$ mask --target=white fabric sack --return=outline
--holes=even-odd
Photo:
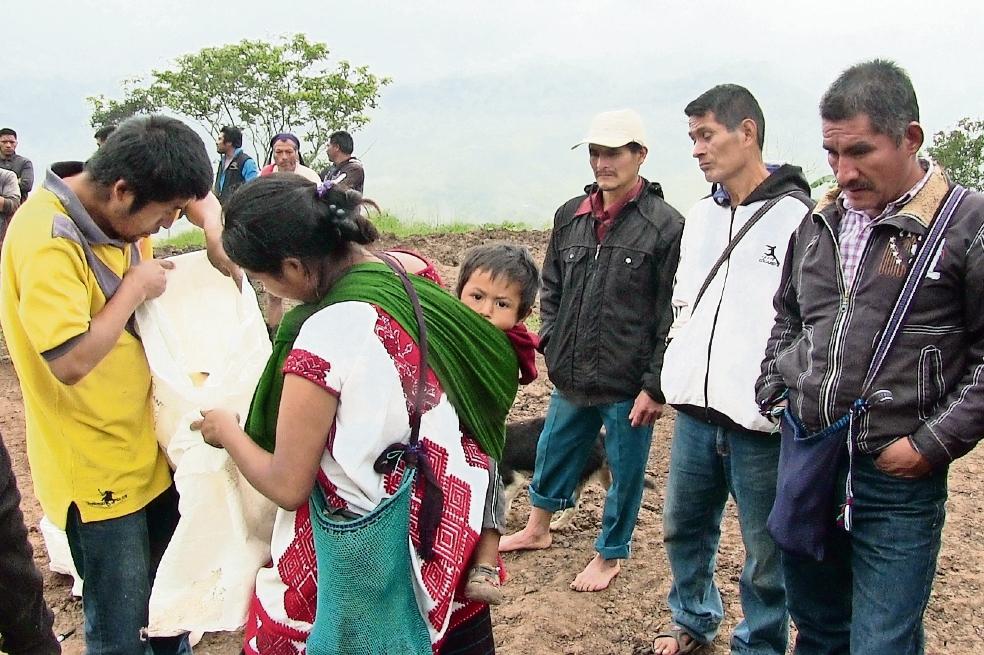
[[[150,602],[150,633],[156,636],[241,629],[244,624],[257,570],[271,560],[269,547],[276,506],[252,488],[225,451],[208,445],[189,425],[201,418],[200,409],[226,408],[239,413],[244,423],[254,390],[272,350],[253,288],[244,280],[242,291],[209,264],[204,251],[171,257],[176,267],[167,273],[167,291],[157,299],[144,303],[136,312],[137,325],[152,373],[157,437],[175,469],[175,483],[180,496],[181,519],[160,564]]]
[[[56,573],[73,577],[72,596],[82,597],[83,582],[76,569],[67,538],[67,533],[53,524],[45,514],[40,521],[39,525],[49,558],[49,569]]]

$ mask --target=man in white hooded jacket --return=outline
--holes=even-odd
[[[661,379],[667,401],[677,409],[664,511],[664,540],[674,578],[668,598],[673,624],[655,639],[654,650],[658,655],[692,652],[715,637],[723,617],[723,603],[713,578],[723,513],[729,494],[736,500],[746,557],[739,587],[744,617],[731,636],[731,653],[785,654],[788,643],[788,617],[778,551],[765,526],[774,501],[780,442],[770,421],[761,415],[755,399],[755,383],[775,316],[772,300],[779,283],[789,237],[813,205],[802,169],[788,165],[767,167],[763,160],[764,118],[756,99],[742,86],[727,84],[711,88],[686,107],[694,155],[713,192],[696,204],[686,219],[673,297],[675,317]]]

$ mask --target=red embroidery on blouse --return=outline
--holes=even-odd
[[[327,504],[332,507],[344,509],[349,509],[349,504],[339,495],[337,486],[330,480],[320,467],[317,474],[317,479],[321,486],[324,492]]]
[[[306,642],[307,634],[273,620],[267,613],[254,592],[250,605],[244,638],[244,649],[247,655],[299,655],[299,650],[293,642]]]
[[[330,363],[314,353],[301,349],[293,349],[287,356],[282,370],[283,374],[293,374],[306,379],[318,385],[336,397],[340,396],[339,392],[328,386],[327,381],[327,375],[331,369]]]
[[[444,506],[434,542],[435,556],[429,561],[421,562],[421,577],[429,596],[434,599],[442,599],[428,614],[428,620],[435,627],[442,626],[452,606],[452,598],[462,576],[459,563],[467,561],[479,538],[479,534],[468,525],[471,502],[471,489],[467,483],[454,475],[447,475],[448,452],[442,446],[423,438],[424,449],[435,476],[444,493]],[[411,512],[411,539],[414,546],[419,546],[419,530],[418,519],[423,492],[421,485],[414,485]]]
[[[378,316],[374,331],[387,352],[391,357],[400,377],[407,405],[408,415],[414,411],[414,401],[416,397],[420,366],[420,354],[417,344],[395,319],[379,307],[376,308]],[[428,366],[422,412],[425,413],[437,405],[443,392],[439,382],[432,369]]]
[[[465,459],[470,466],[487,470],[490,468],[489,457],[480,447],[475,439],[463,431],[461,441]]]
[[[292,619],[309,623],[314,623],[317,598],[317,565],[308,503],[303,505],[297,510],[294,522],[295,535],[293,540],[277,563],[278,571],[287,588],[284,594],[284,605],[287,616]]]

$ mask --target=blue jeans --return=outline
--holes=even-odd
[[[595,544],[596,551],[606,560],[627,558],[630,554],[632,536],[641,502],[653,426],[645,425],[633,428],[628,417],[635,399],[606,405],[583,407],[572,404],[554,389],[543,430],[538,442],[534,476],[529,490],[532,506],[553,512],[573,507],[576,501],[574,494],[584,466],[594,445],[602,423],[606,430],[605,448],[613,482],[607,494],[602,521],[602,531]]]
[[[730,652],[784,655],[788,646],[789,616],[786,609],[779,550],[766,530],[766,522],[775,499],[779,446],[779,435],[750,434],[718,426],[678,412],[672,441],[669,476],[664,507],[664,541],[673,577],[668,603],[674,621],[701,643],[707,643],[715,637],[723,617],[723,604],[714,576],[723,513],[729,494],[735,499],[746,556],[739,587],[744,618],[733,630]]]
[[[144,632],[149,623],[149,604],[151,588],[161,559],[178,522],[177,494],[173,486],[140,510],[118,518],[84,523],[75,504],[70,505],[66,531],[74,562],[84,582],[83,607],[87,655],[190,655],[192,651],[186,636],[147,639]]]
[[[853,472],[854,491],[852,532],[848,533],[835,527],[823,561],[782,553],[790,613],[799,631],[794,652],[798,655],[921,655],[924,651],[923,615],[929,599],[940,546],[947,494],[947,469],[916,480],[902,480],[878,471],[873,456],[855,456]],[[841,470],[838,502],[843,503],[847,464]]]

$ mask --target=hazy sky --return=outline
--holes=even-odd
[[[874,56],[894,59],[909,71],[917,89],[926,133],[952,126],[961,116],[984,116],[984,55],[981,4],[967,0],[942,0],[918,3],[905,0],[829,0],[822,2],[723,1],[533,0],[488,2],[416,0],[409,1],[243,0],[216,2],[209,0],[5,0],[1,11],[4,30],[4,99],[0,104],[0,123],[20,131],[20,151],[42,165],[57,159],[85,156],[93,148],[84,96],[101,93],[119,98],[118,80],[164,66],[177,55],[246,38],[272,38],[287,32],[305,32],[311,39],[328,42],[334,56],[395,79],[383,92],[382,102],[402,87],[458,77],[473,78],[553,65],[579,67],[619,84],[659,89],[661,84],[678,84],[693,76],[721,71],[722,81],[737,81],[758,68],[767,68],[790,85],[790,91],[818,98],[843,67]],[[798,155],[822,166],[819,133],[796,135]],[[703,182],[684,149],[677,148],[674,163],[695,190]],[[574,150],[570,160],[587,174],[586,154]],[[566,137],[571,144],[580,139],[587,123]],[[685,204],[698,197],[691,192],[676,199]],[[566,197],[555,197],[548,204],[558,206]],[[810,139],[817,145],[806,154]]]

